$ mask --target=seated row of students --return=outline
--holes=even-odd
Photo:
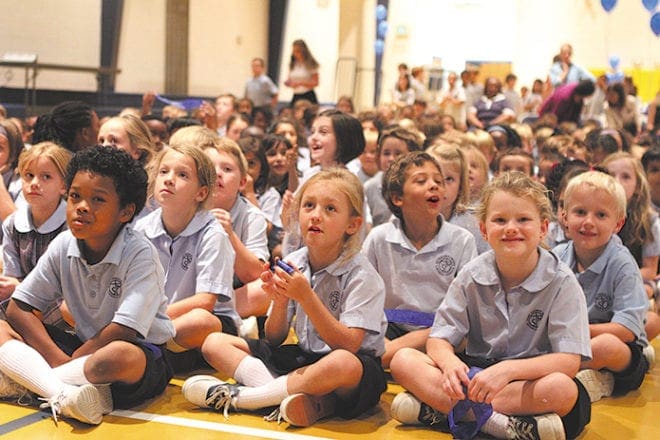
[[[336,151],[343,152],[347,155],[343,157],[348,157],[352,154],[354,158],[354,153],[346,153],[346,150],[342,150],[342,145],[347,145],[338,142],[328,141],[325,137],[329,134],[326,132],[330,129],[336,129],[332,125],[332,120],[326,121],[320,120],[318,128],[318,139],[316,140],[317,144],[314,144],[317,150],[323,153],[327,154],[334,149],[334,150],[338,158],[340,154]],[[307,233],[312,237],[316,237],[318,235],[325,236],[325,230],[322,226],[314,225],[309,227],[308,232],[302,232],[303,238],[309,249],[309,244],[305,239]],[[309,396],[302,395],[304,396],[299,396],[294,399],[291,399],[292,405],[302,405],[305,409],[310,404],[309,401],[310,401]],[[263,290],[267,293],[273,296],[273,292],[268,292],[269,289],[268,284],[271,280],[269,271],[264,271],[262,275],[262,282],[264,282],[264,286]],[[428,202],[436,208],[439,208],[440,206],[441,197],[434,193],[429,198]],[[446,260],[436,263],[436,267],[440,268],[437,270],[446,270],[451,269],[451,263],[445,259]],[[437,163],[433,162],[437,170],[437,174],[441,176],[441,186],[444,187],[445,185],[445,178],[442,174],[441,166],[440,168]],[[344,397],[348,396],[352,396],[355,390],[354,386],[357,386],[354,382],[353,385],[349,386],[350,390]],[[160,157],[160,164],[162,164],[164,159],[166,159],[168,154],[169,155],[174,153],[167,151],[164,155]],[[434,185],[439,185],[439,182],[437,182],[437,176],[430,177],[430,181],[435,181]],[[328,301],[335,302],[335,306],[337,306],[336,302],[342,298],[341,296],[338,298],[332,298]],[[228,401],[229,402],[233,402],[231,398],[228,400],[224,398],[222,406],[226,405]],[[349,236],[353,236],[356,232],[350,232],[344,231],[343,234],[347,234]],[[287,380],[280,380],[279,385],[279,392],[282,388],[281,386],[283,381],[286,383]],[[185,262],[189,260],[190,257],[186,258],[181,260],[182,267]],[[223,388],[221,394],[226,395],[228,391]],[[332,211],[337,210],[337,206],[331,205]],[[191,389],[199,389],[200,386],[194,386],[193,388],[191,384]],[[341,139],[341,132],[339,137],[337,136],[336,133],[330,133]],[[319,158],[324,158],[323,154],[319,154]],[[392,201],[396,198],[392,196],[390,202],[394,202]],[[430,225],[433,225],[437,222],[430,222]],[[160,167],[156,167],[159,171],[157,172],[160,173]],[[196,171],[199,175],[199,166]],[[235,391],[230,390],[229,394],[231,394]],[[197,192],[193,192],[197,198]],[[208,338],[210,342],[214,338]],[[269,401],[272,401],[273,397],[271,396]],[[299,301],[302,298],[296,297]],[[301,337],[299,331],[298,333],[299,338]],[[325,341],[324,336],[320,337]],[[197,189],[201,191],[201,186]],[[167,190],[165,190],[164,194],[167,194]],[[163,224],[165,224],[165,220],[163,218]],[[310,263],[313,269],[314,265]],[[358,326],[359,328],[359,324],[352,324]],[[198,203],[201,201],[194,200]],[[207,189],[207,197],[208,195],[208,187]],[[333,347],[329,343],[328,346]],[[286,410],[282,411],[286,414]],[[403,192],[400,196],[403,197]],[[336,245],[337,240],[334,240]],[[364,363],[361,359],[361,361],[364,366]],[[406,222],[402,220],[403,224]],[[350,229],[353,231],[354,227]],[[190,391],[194,394],[196,392]],[[191,162],[189,161],[182,161],[185,162]],[[171,172],[169,169],[166,171]],[[312,150],[314,152],[314,146]],[[228,369],[223,371],[229,371]],[[202,380],[200,383],[204,383]],[[309,314],[306,310],[304,311]],[[435,216],[437,219],[437,214]],[[438,230],[440,227],[438,225]],[[316,276],[316,271],[314,271]],[[350,348],[355,348],[354,346]],[[210,362],[212,365],[214,363]],[[265,406],[270,406],[269,404]],[[289,415],[291,412],[289,410]],[[203,351],[206,353],[206,350]],[[362,198],[360,201],[362,202]],[[327,340],[325,343],[327,344]],[[260,392],[264,390],[260,390]],[[330,209],[330,207],[327,208]],[[302,218],[302,212],[301,215]]]

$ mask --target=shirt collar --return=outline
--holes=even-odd
[[[559,264],[559,259],[552,253],[540,247],[538,247],[539,258],[536,266],[533,271],[518,287],[528,292],[533,293],[542,291],[552,282],[556,275]],[[501,285],[500,278],[496,265],[494,251],[491,250],[483,254],[486,264],[469,266],[473,278],[478,284],[487,285]]]
[[[162,208],[158,208],[147,216],[143,221],[145,222],[145,227],[144,232],[147,237],[151,239],[161,236],[168,235],[162,222]],[[214,221],[215,219],[211,213],[204,209],[200,209],[195,214],[183,231],[178,236],[184,237],[193,235],[205,227],[210,221]],[[155,219],[151,219],[152,215]]]
[[[66,201],[61,200],[53,214],[39,228],[35,228],[32,220],[31,209],[28,205],[28,209],[19,209],[16,213],[14,219],[14,226],[18,232],[25,233],[29,232],[33,230],[41,234],[51,233],[61,227],[66,221]]]
[[[129,225],[124,225],[120,230],[107,253],[98,264],[113,264],[118,266],[121,262],[125,241],[135,233],[133,231]],[[67,257],[74,257],[82,260],[86,262],[85,258],[81,251],[82,241],[74,238],[75,239],[70,241],[67,252]]]

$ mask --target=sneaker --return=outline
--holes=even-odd
[[[101,409],[103,415],[107,415],[113,411],[113,402],[110,384],[104,384],[98,385],[98,384],[93,386],[95,386],[99,392],[100,398],[99,402]]]
[[[449,432],[448,420],[446,415],[434,409],[428,405],[422,402],[409,392],[403,392],[396,395],[391,404],[391,417],[405,425],[424,425],[440,429],[445,432]]]
[[[590,397],[592,403],[597,401],[604,397],[608,397],[611,396],[614,388],[614,377],[612,373],[606,370],[583,369],[576,374],[576,378],[580,381],[587,391]]]
[[[643,350],[643,354],[644,356],[647,360],[649,365],[649,369],[653,368],[655,364],[655,350],[653,346],[649,343]]]
[[[39,407],[42,409],[50,408],[56,425],[58,421],[58,415],[75,419],[84,423],[93,425],[97,425],[101,423],[103,415],[103,411],[101,402],[102,398],[100,392],[94,385],[88,384],[80,386],[73,387],[49,399]]]
[[[565,432],[561,418],[556,413],[548,413],[536,416],[509,416],[506,431],[506,439],[511,440],[565,440]]]
[[[282,401],[280,405],[280,417],[292,426],[305,427],[310,426],[320,419],[335,414],[336,398],[333,394],[318,396],[298,393],[289,396]]]
[[[222,410],[225,419],[228,419],[228,413],[234,399],[237,395],[239,390],[239,385],[227,383],[213,376],[207,375],[197,375],[189,378],[183,383],[182,392],[185,399],[194,404],[200,407]]]

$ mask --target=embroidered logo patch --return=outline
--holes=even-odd
[[[456,263],[452,256],[447,255],[439,257],[436,261],[435,266],[437,271],[442,275],[449,275],[455,272],[456,267]]]
[[[606,311],[611,309],[612,305],[613,305],[613,301],[612,297],[605,293],[600,293],[596,295],[595,301],[595,305],[598,310]]]
[[[192,254],[187,252],[183,255],[181,263],[181,267],[185,270],[187,271],[189,269],[190,265],[192,262],[193,258]]]
[[[529,314],[526,322],[528,327],[532,329],[533,330],[537,330],[539,325],[539,323],[542,319],[544,315],[544,313],[542,310],[536,309]]]
[[[122,280],[119,278],[114,277],[110,282],[110,284],[108,288],[108,294],[113,298],[118,298],[121,296],[122,292],[121,288],[122,286]]]
[[[329,307],[334,311],[336,311],[339,306],[340,300],[340,292],[338,291],[332,291],[329,296]]]

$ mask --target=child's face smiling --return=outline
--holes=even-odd
[[[529,261],[546,235],[549,221],[541,219],[539,209],[535,203],[529,198],[518,197],[508,192],[500,190],[493,194],[488,206],[485,222],[480,223],[481,232],[485,239],[491,246],[495,252],[496,258],[511,258],[517,261]]]
[[[194,160],[177,151],[169,150],[162,158],[158,168],[154,189],[154,196],[156,200],[163,209],[172,209],[189,211],[191,210],[195,211],[200,203],[205,199],[209,188],[200,185]]]
[[[392,203],[401,208],[406,223],[431,222],[440,214],[441,208],[445,195],[445,187],[443,175],[432,162],[426,162],[419,166],[413,166],[406,170],[406,178],[403,187],[403,195],[392,197]]]
[[[79,240],[84,240],[87,261],[97,261],[103,257],[112,244],[122,224],[130,221],[135,210],[135,206],[131,204],[121,208],[119,196],[116,191],[115,184],[111,177],[94,174],[88,171],[78,171],[73,179],[68,192],[67,201],[67,223],[72,234]]]
[[[64,180],[57,168],[51,159],[42,156],[37,158],[28,164],[25,169],[21,172],[22,190],[26,200],[34,210],[48,210],[56,208],[65,192],[65,185]]]
[[[318,181],[308,186],[302,196],[299,213],[299,221],[303,239],[310,252],[310,260],[317,271],[320,267],[313,260],[321,258],[327,262],[332,262],[340,255],[343,249],[346,234],[352,235],[357,232],[361,222],[359,217],[353,215],[351,206],[348,197],[341,191],[336,188],[327,181]]]
[[[214,165],[217,175],[216,185],[212,194],[213,200],[213,208],[221,208],[226,210],[230,210],[234,204],[239,193],[245,186],[246,180],[241,174],[240,169],[234,157],[228,153],[210,148],[205,150],[206,154],[210,157]]]
[[[568,199],[564,198],[564,216],[569,236],[573,241],[574,247],[579,260],[587,262],[587,266],[602,252],[612,235],[618,232],[623,225],[625,218],[620,218],[616,211],[616,201],[613,196],[603,189],[593,189],[585,185],[581,185],[573,190]]]
[[[337,144],[336,137],[332,121],[328,116],[322,116],[316,118],[312,124],[311,133],[308,139],[308,145],[312,162],[320,164],[322,169],[336,164],[337,148]]]

